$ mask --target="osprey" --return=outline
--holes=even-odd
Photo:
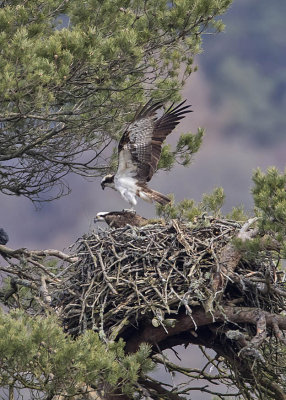
[[[148,219],[136,214],[135,212],[127,210],[122,210],[124,211],[101,212],[97,213],[96,218],[95,216],[94,222],[103,221],[104,221],[110,226],[114,228],[120,228],[126,226],[126,224],[139,227],[144,226],[148,224]]]
[[[156,111],[163,106],[163,102],[156,102],[153,105],[151,99],[143,108],[138,111],[132,123],[130,123],[120,140],[118,147],[118,167],[117,172],[113,175],[106,175],[101,182],[102,190],[106,187],[110,187],[118,191],[124,199],[133,207],[137,204],[136,196],[146,201],[151,202],[155,201],[163,205],[167,204],[170,200],[168,197],[154,190],[148,188],[147,184],[151,179],[157,168],[163,142],[185,115],[190,112],[189,105],[184,105],[185,101],[173,108],[173,103],[160,118],[155,117]]]

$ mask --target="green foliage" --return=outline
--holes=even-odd
[[[158,165],[158,169],[162,169],[169,170],[172,168],[175,163],[175,155],[173,151],[172,153],[171,146],[168,144],[164,144],[166,145],[163,145],[161,154],[160,159]]]
[[[250,240],[242,240],[238,238],[234,238],[232,242],[240,253],[243,255],[243,259],[252,262],[256,260],[257,262],[258,258],[262,259],[265,255],[264,251],[266,242],[262,242],[260,237],[255,237],[257,238],[253,238]]]
[[[281,241],[284,240],[286,233],[286,171],[284,173],[280,173],[275,167],[270,167],[265,174],[259,168],[254,172],[253,177],[254,186],[252,190],[257,215],[259,216],[259,226],[262,231],[272,231],[276,238]]]
[[[191,155],[197,152],[201,146],[202,140],[204,134],[204,130],[202,128],[198,128],[198,130],[196,134],[192,134],[190,133],[181,135],[176,146],[176,148],[175,155],[178,163],[184,166],[188,166],[190,163],[191,159]]]
[[[217,217],[223,204],[225,199],[225,195],[222,187],[219,187],[214,189],[213,193],[209,194],[205,194],[203,195],[202,206],[206,211],[211,212],[213,213],[215,217]]]
[[[213,193],[209,194],[204,194],[201,202],[197,203],[193,200],[189,199],[185,199],[181,202],[175,203],[173,195],[170,203],[164,206],[160,205],[156,205],[156,210],[158,215],[168,219],[178,219],[187,221],[191,222],[195,221],[198,217],[202,217],[206,213],[210,213],[213,217],[218,217],[225,198],[225,196],[222,188],[220,187],[214,189]]]
[[[199,205],[196,205],[195,200],[185,199],[179,203],[175,203],[173,194],[171,197],[171,202],[164,206],[160,205],[161,204],[156,205],[156,211],[159,216],[163,216],[166,219],[180,219],[185,220],[191,222],[198,216],[203,212]]]
[[[180,135],[178,142],[174,151],[171,150],[171,145],[167,144],[162,147],[162,151],[160,159],[158,165],[158,169],[162,169],[169,170],[173,167],[176,162],[184,166],[188,166],[190,164],[192,155],[196,153],[199,149],[201,144],[204,133],[203,129],[199,128],[196,134],[189,133]]]
[[[113,141],[118,139],[120,129],[128,121],[140,102],[145,102],[147,96],[162,100],[180,100],[179,92],[186,79],[195,69],[193,62],[194,55],[201,51],[201,34],[205,31],[213,32],[219,30],[221,25],[215,18],[225,12],[231,0],[190,0],[170,2],[166,0],[148,1],[88,0],[83,3],[75,0],[64,2],[60,0],[49,0],[45,2],[34,0],[24,4],[18,1],[6,1],[0,12],[0,44],[1,48],[0,73],[1,126],[0,133],[1,189],[4,193],[22,195],[34,199],[60,183],[59,196],[66,192],[67,188],[61,178],[71,171],[85,175],[101,175],[105,170],[98,163],[103,150]],[[173,155],[166,147],[161,165],[169,169],[177,159],[185,166],[189,163],[191,155],[200,144],[201,134],[194,136],[185,135],[180,140]],[[80,155],[87,151],[91,161],[83,163],[78,162]],[[113,167],[114,161],[111,157],[109,168]]]
[[[233,207],[231,212],[226,214],[226,218],[240,222],[244,222],[250,217],[246,214],[245,213],[244,209],[243,204],[242,206],[234,207]]]
[[[257,223],[261,234],[265,236],[262,244],[262,248],[266,246],[268,241],[273,245],[273,239],[277,240],[281,248],[280,254],[282,258],[286,258],[286,175],[286,170],[284,173],[280,173],[275,167],[270,167],[265,174],[259,168],[254,172],[253,177],[254,186],[252,190],[255,205],[256,209],[256,213],[259,218]]]
[[[107,382],[115,389],[120,383],[123,393],[131,394],[134,390],[134,386],[140,374],[151,370],[153,365],[149,358],[150,352],[149,346],[145,344],[141,346],[138,352],[128,356],[124,355],[124,344],[121,340],[117,343],[103,344],[98,335],[92,331],[88,331],[74,340],[63,332],[56,319],[52,316],[38,317],[32,317],[20,311],[15,311],[8,314],[0,313],[0,349],[1,353],[0,374],[0,381],[1,387],[12,386],[31,389],[34,394],[38,391],[51,395],[63,393],[69,396],[74,395],[82,382],[96,386]]]

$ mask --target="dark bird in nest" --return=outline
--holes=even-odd
[[[117,172],[113,175],[109,174],[104,177],[101,182],[102,190],[106,187],[110,187],[118,191],[121,195],[133,208],[137,203],[136,196],[146,201],[151,202],[155,201],[165,206],[171,200],[163,194],[149,188],[147,184],[151,179],[157,168],[161,153],[162,145],[166,138],[186,114],[193,111],[189,109],[190,105],[184,105],[186,100],[174,107],[173,104],[168,108],[160,118],[157,118],[156,111],[163,106],[163,102],[157,102],[153,104],[151,99],[144,107],[138,110],[133,121],[129,125],[120,140],[118,147],[118,167]]]
[[[149,222],[149,220],[137,214],[133,211],[129,210],[123,210],[121,211],[101,212],[97,213],[96,218],[95,216],[94,222],[104,221],[111,227],[116,228],[120,228],[125,226],[128,224],[132,226],[136,226],[139,227],[147,225]]]
[[[0,228],[0,244],[2,245],[6,245],[9,240],[9,236],[8,235],[4,230],[3,228]]]

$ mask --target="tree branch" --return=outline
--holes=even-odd
[[[140,328],[139,332],[128,340],[126,346],[126,350],[131,353],[136,351],[141,343],[144,342],[150,343],[151,345],[160,344],[160,342],[179,334],[201,327],[219,322],[229,322],[237,324],[246,323],[254,325],[256,322],[258,313],[262,312],[265,318],[266,326],[272,327],[275,320],[280,330],[286,330],[286,316],[282,316],[274,314],[255,308],[225,306],[220,311],[215,311],[213,315],[206,314],[203,308],[197,308],[193,310],[192,317],[184,314],[179,316],[177,319],[174,327],[169,328],[167,333],[165,329],[160,326],[156,328],[150,323],[147,324]],[[155,346],[153,351],[156,351]]]
[[[186,400],[186,398],[181,396],[175,392],[174,391],[170,391],[164,388],[163,387],[159,382],[153,379],[149,378],[140,378],[138,381],[139,385],[144,387],[147,392],[147,393],[144,394],[149,394],[150,398],[154,399],[158,398],[159,399],[163,397],[172,400]]]

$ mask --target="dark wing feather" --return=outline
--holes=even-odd
[[[190,112],[189,105],[184,106],[185,100],[174,108],[172,104],[158,120],[155,114],[158,109],[164,105],[160,102],[154,103],[150,100],[146,105],[137,112],[135,119],[128,127],[121,139],[118,146],[119,160],[118,172],[135,177],[141,182],[148,182],[152,177],[157,168],[161,153],[162,143],[185,115]]]
[[[152,118],[155,114],[156,111],[163,106],[163,102],[157,102],[153,104],[152,103],[152,99],[150,99],[144,106],[138,109],[133,120],[121,137],[118,147],[118,153],[122,150],[124,146],[130,143],[130,135],[132,128],[136,127],[136,121],[146,118],[147,119],[146,124],[146,126],[148,126],[149,118],[152,119]]]
[[[174,103],[168,108],[162,116],[162,117],[155,121],[155,124],[152,139],[151,146],[152,144],[150,167],[149,174],[147,180],[148,181],[151,179],[156,170],[161,154],[162,145],[167,136],[171,133],[178,124],[184,117],[188,113],[193,111],[189,109],[191,105],[184,105],[186,101],[185,100],[173,108]]]

